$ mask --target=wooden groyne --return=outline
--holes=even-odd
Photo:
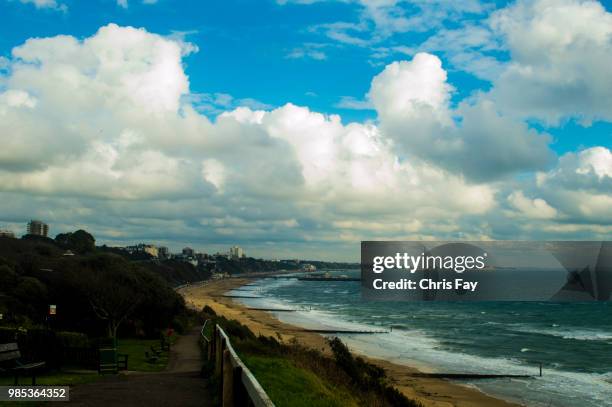
[[[456,380],[488,379],[511,378],[532,378],[536,377],[533,375],[505,374],[488,374],[466,373],[414,373],[410,375],[411,377],[428,378],[457,379]]]
[[[450,379],[463,380],[486,379],[515,378],[529,378],[542,377],[542,362],[537,362],[539,366],[539,375],[519,374],[499,374],[477,373],[424,373],[420,372],[411,374],[412,377],[433,378]]]
[[[382,330],[354,330],[332,329],[310,329],[302,328],[300,329],[295,329],[292,331],[303,332],[308,332],[324,334],[376,334],[389,333],[392,331]]]
[[[238,298],[253,299],[257,299],[264,298],[266,297],[260,296],[252,296],[234,295],[219,295],[215,297],[232,298]]]
[[[303,281],[333,281],[348,282],[361,281],[361,278],[341,277],[297,277],[298,280]]]

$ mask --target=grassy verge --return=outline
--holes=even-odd
[[[289,360],[278,357],[270,357],[251,355],[245,355],[243,359],[277,407],[345,407],[358,406],[359,404],[345,388],[338,387],[321,379],[311,371],[297,367]]]
[[[156,362],[150,362],[146,357],[145,352],[148,352],[150,356],[152,353],[151,346],[159,350],[160,344],[160,340],[150,339],[118,339],[118,353],[128,354],[128,370],[148,372],[155,372],[163,370],[166,368],[168,361],[168,351],[162,351]]]
[[[423,407],[418,401],[408,399],[394,387],[383,369],[370,363],[359,357],[354,357],[346,346],[338,338],[328,341],[334,358],[325,355],[319,351],[302,346],[296,342],[292,343],[283,343],[272,337],[257,336],[245,326],[234,320],[229,320],[217,315],[209,307],[202,312],[206,318],[211,320],[211,327],[218,323],[229,336],[233,346],[247,366],[252,372],[275,404],[280,407],[294,407],[309,406],[322,407],[366,405],[370,407]],[[204,370],[210,374],[214,371],[212,364],[207,362]],[[213,377],[213,390],[218,387],[218,378]]]

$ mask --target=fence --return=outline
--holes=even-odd
[[[214,363],[214,374],[220,378],[222,391],[221,396],[223,407],[245,406],[264,407],[274,407],[273,403],[263,389],[254,376],[240,359],[233,348],[227,335],[219,325],[215,325],[212,338],[207,338],[204,333],[206,326],[209,321],[206,321],[202,327],[201,334],[206,344],[206,355],[208,360]]]

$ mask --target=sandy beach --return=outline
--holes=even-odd
[[[326,353],[330,353],[324,337],[316,333],[299,331],[300,328],[281,322],[268,312],[248,309],[231,298],[221,296],[228,291],[251,282],[253,280],[232,278],[207,282],[202,284],[192,285],[183,287],[178,290],[184,297],[188,305],[196,309],[200,309],[206,305],[210,306],[219,314],[231,319],[237,320],[250,328],[255,334],[275,337],[287,341],[295,339],[303,345],[318,349]],[[386,360],[376,359],[361,354],[359,355],[384,368],[396,387],[408,397],[419,400],[426,407],[508,407],[517,405],[487,395],[475,389],[445,380],[428,378],[416,378],[411,375],[419,370],[413,367],[392,363]]]

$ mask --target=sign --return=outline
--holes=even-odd
[[[49,315],[56,315],[57,311],[57,306],[52,304],[53,305],[49,305]]]

